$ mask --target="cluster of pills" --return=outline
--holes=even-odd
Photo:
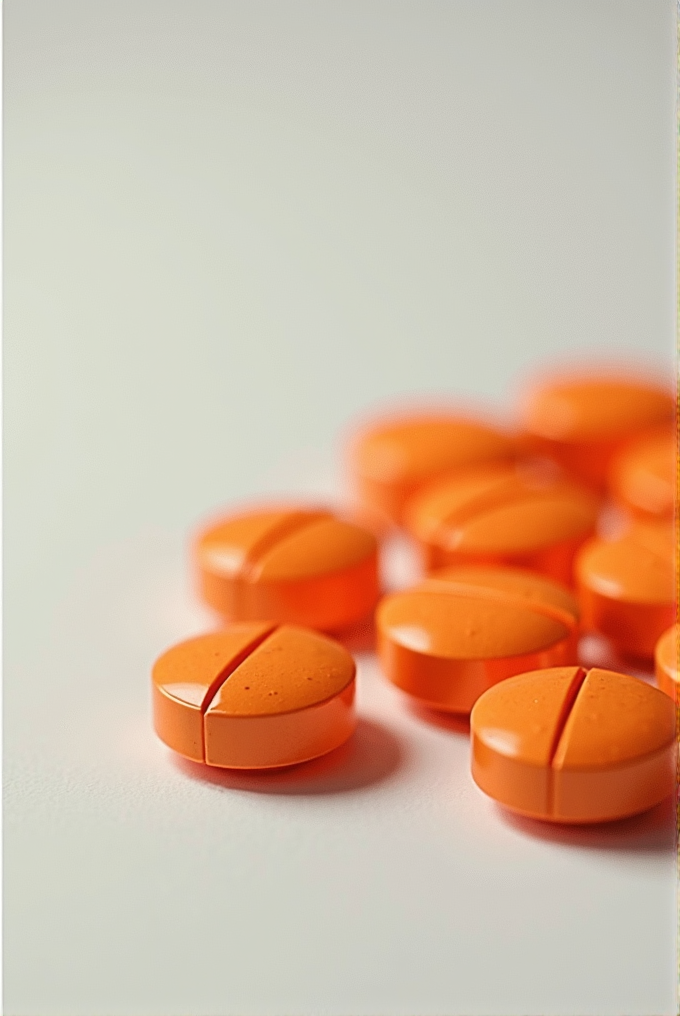
[[[155,662],[152,679],[155,730],[164,742],[184,757],[216,767],[265,769],[304,762],[337,748],[355,731],[355,660],[336,635],[373,616],[381,671],[399,690],[431,708],[470,716],[472,777],[482,790],[508,808],[530,817],[563,822],[595,822],[621,818],[648,809],[671,793],[675,784],[679,630],[676,622],[675,513],[678,457],[673,396],[658,385],[634,377],[576,375],[539,382],[523,401],[514,433],[448,412],[406,415],[372,423],[357,431],[346,453],[356,501],[345,515],[307,505],[273,505],[216,519],[196,536],[191,552],[201,598],[221,617],[222,628],[171,647]],[[423,575],[418,584],[382,595],[380,545],[399,529],[419,548]],[[581,666],[578,638],[589,631],[600,634],[630,670],[654,661],[658,687],[629,673]],[[615,505],[618,531],[602,531]]]

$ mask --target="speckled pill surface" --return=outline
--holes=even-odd
[[[574,555],[580,546],[594,531],[600,501],[591,491],[565,478],[558,472],[528,463],[494,463],[459,471],[427,487],[412,499],[406,510],[406,527],[420,547],[426,569],[431,570],[454,564],[475,563],[496,563],[532,569],[569,584],[571,580]]]
[[[378,548],[376,539],[371,533],[324,510],[268,507],[227,516],[203,529],[194,543],[194,557],[201,597],[228,621],[266,620],[299,624],[326,631],[339,630],[366,617],[374,607],[379,595]]]
[[[497,685],[480,697],[471,712],[472,777],[480,788],[505,807],[530,817],[563,823],[591,823],[620,819],[649,809],[674,791],[677,750],[675,706],[668,696],[635,677],[606,670],[563,666],[521,674]]]
[[[337,642],[317,632],[289,625],[277,626],[264,623],[240,623],[221,631],[199,636],[171,647],[154,663],[152,678],[154,726],[159,737],[174,751],[195,761],[228,768],[270,768],[298,763],[324,754],[342,744],[355,731],[355,662],[347,650]]]
[[[452,712],[467,713],[481,693],[498,681],[531,668],[576,662],[578,605],[568,588],[541,575],[518,569],[491,567],[462,567],[444,570],[408,590],[392,594],[382,599],[376,612],[379,657],[383,671],[392,683],[427,706]]]

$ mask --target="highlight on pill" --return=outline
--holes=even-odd
[[[427,723],[446,713],[470,719],[468,775],[478,808],[489,798],[500,807],[543,822],[586,824],[616,821],[652,808],[675,788],[679,666],[677,505],[678,447],[676,395],[664,376],[626,364],[580,364],[538,371],[512,394],[513,407],[495,414],[452,397],[436,404],[371,409],[348,423],[339,457],[346,484],[331,504],[300,497],[223,506],[195,525],[185,559],[196,597],[210,611],[212,626],[202,635],[178,641],[160,654],[152,670],[153,723],[157,734],[169,749],[203,766],[264,771],[329,755],[342,767],[342,753],[331,754],[351,739],[358,721],[357,691],[371,681],[373,701],[382,704],[386,724],[397,709],[413,723]],[[400,547],[415,562],[408,579],[385,580]],[[351,632],[369,633],[353,656]],[[589,655],[594,644],[602,660],[594,667]]]

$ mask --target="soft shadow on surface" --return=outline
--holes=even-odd
[[[358,622],[344,629],[331,633],[331,637],[337,640],[351,653],[372,652],[376,650],[376,631],[373,613]]]
[[[228,790],[240,790],[266,794],[314,795],[349,792],[377,783],[388,778],[397,770],[404,758],[404,750],[395,736],[380,724],[361,718],[354,734],[346,743],[323,757],[292,766],[269,770],[245,770],[223,769],[190,761],[172,753],[171,757],[175,766],[190,778]]]
[[[597,849],[610,849],[622,851],[657,853],[673,853],[676,849],[676,810],[674,797],[670,794],[666,799],[648,811],[636,816],[612,822],[587,825],[572,825],[544,822],[520,816],[496,804],[496,811],[505,822],[523,833],[549,841],[574,846]]]
[[[649,682],[653,681],[654,664],[651,660],[624,654],[617,652],[611,642],[604,637],[593,633],[588,633],[580,638],[578,655],[580,665],[586,668],[597,667],[633,675]]]
[[[430,725],[469,737],[470,733],[470,727],[469,716],[464,714],[450,713],[432,708],[415,701],[406,700],[406,709],[417,719]]]

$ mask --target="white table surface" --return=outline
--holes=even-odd
[[[324,760],[269,775],[219,773],[179,761],[152,735],[148,669],[163,648],[213,623],[191,594],[185,544],[195,522],[217,507],[266,493],[340,496],[339,446],[348,421],[377,404],[430,396],[509,412],[525,372],[557,357],[630,356],[671,371],[674,327],[673,263],[674,27],[672,2],[482,2],[123,2],[114,5],[14,0],[5,3],[6,163],[4,882],[5,1013],[82,1016],[317,1016],[663,1016],[676,1012],[676,886],[673,805],[604,828],[562,829],[509,818],[470,781],[466,724],[416,711],[381,677],[373,655],[358,641],[360,727],[352,742]],[[411,567],[405,548],[392,547],[389,568],[403,582]]]

